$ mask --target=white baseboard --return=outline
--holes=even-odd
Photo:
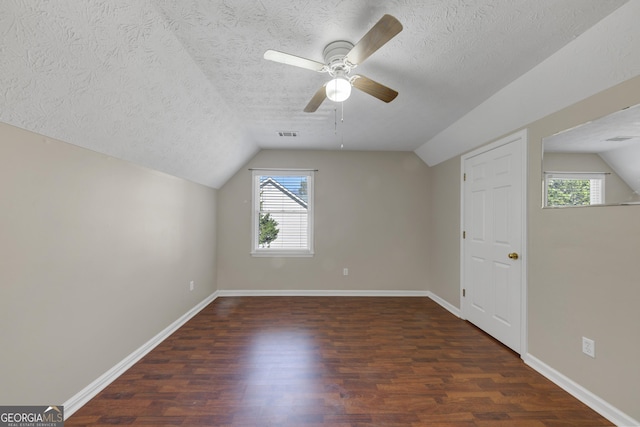
[[[623,427],[633,427],[640,426],[640,422],[634,419],[567,377],[527,352],[522,358],[525,363],[544,376],[604,417],[616,425]]]
[[[457,317],[461,319],[461,313],[460,309],[433,293],[429,291],[428,290],[427,296],[434,301]]]
[[[178,329],[219,296],[217,292],[215,292],[198,304],[170,325],[113,367],[83,389],[64,403],[64,412],[65,420],[69,417],[105,388],[148,353]]]
[[[346,296],[369,297],[428,297],[428,291],[382,291],[372,290],[368,291],[346,290],[218,290],[218,297],[255,296]]]

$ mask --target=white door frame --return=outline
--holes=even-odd
[[[499,147],[506,144],[519,141],[522,146],[521,153],[522,189],[521,193],[522,213],[521,222],[522,226],[521,233],[522,242],[521,257],[522,262],[521,275],[521,322],[520,345],[520,355],[522,359],[526,355],[528,350],[527,345],[527,321],[528,317],[527,310],[527,266],[528,262],[527,251],[527,232],[528,224],[527,220],[528,168],[528,138],[527,129],[523,129],[515,133],[465,154],[461,156],[461,175],[460,198],[461,200],[460,221],[460,308],[461,318],[466,320],[465,309],[465,300],[463,293],[465,278],[464,260],[465,240],[462,236],[464,229],[465,196],[463,175],[465,170],[466,162],[471,158]]]

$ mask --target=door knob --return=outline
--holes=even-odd
[[[511,253],[507,255],[510,259],[517,260],[519,257],[518,253],[514,252]]]

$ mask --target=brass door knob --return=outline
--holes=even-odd
[[[513,252],[513,253],[508,254],[508,256],[510,259],[517,260],[519,257],[518,253]]]

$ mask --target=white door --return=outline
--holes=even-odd
[[[463,156],[462,165],[464,176],[462,186],[462,227],[463,231],[462,250],[462,313],[465,318],[518,353],[522,352],[523,324],[524,270],[523,263],[524,233],[526,149],[526,131],[523,131]]]

